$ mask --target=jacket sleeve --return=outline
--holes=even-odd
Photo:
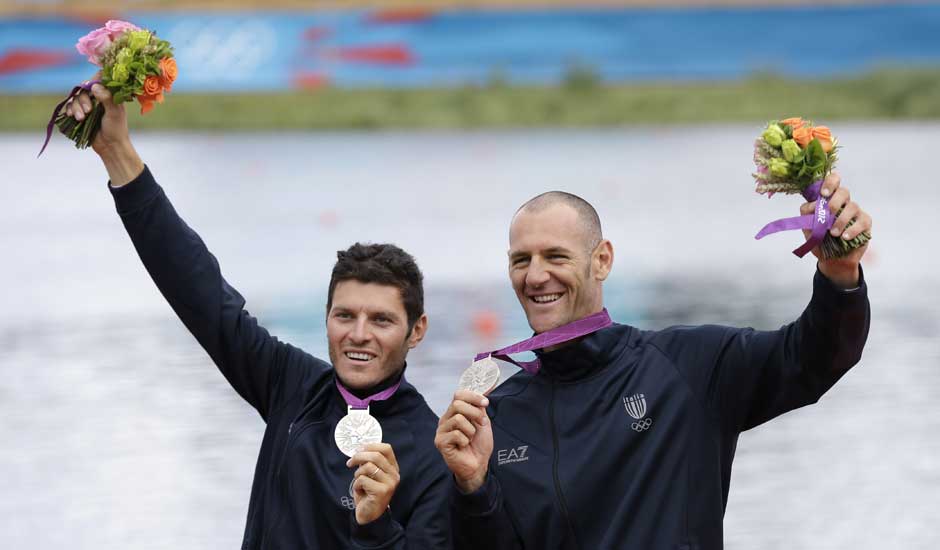
[[[449,473],[438,455],[434,457],[435,465],[426,469],[435,473],[434,479],[427,485],[415,504],[409,512],[404,526],[393,518],[391,513],[387,512],[376,520],[365,525],[360,525],[355,521],[355,511],[350,513],[351,529],[351,538],[354,550],[384,549],[405,550],[448,550],[453,549],[450,516],[448,502],[451,480]]]
[[[119,214],[144,266],[169,304],[237,392],[257,410],[266,421],[279,399],[278,388],[297,387],[281,379],[295,349],[271,336],[245,309],[245,299],[222,278],[218,262],[197,234],[181,219],[147,167],[132,183],[116,188],[109,186]]]
[[[505,505],[498,479],[490,470],[487,475],[486,481],[477,491],[467,494],[462,493],[453,480],[448,480],[451,487],[451,507],[454,542],[454,548],[458,550],[473,550],[477,549],[498,550],[519,550],[523,548],[517,531],[505,509]]]
[[[867,338],[870,322],[870,307],[867,295],[867,286],[860,270],[860,286],[852,290],[839,289],[817,270],[814,280],[812,299],[798,319],[774,332],[711,326],[688,329],[695,332],[673,346],[674,361],[680,370],[684,370],[695,391],[703,398],[706,407],[716,415],[725,433],[736,433],[752,428],[786,412],[815,402],[853,366],[859,361]]]

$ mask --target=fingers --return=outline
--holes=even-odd
[[[66,115],[71,116],[81,122],[92,109],[92,104],[87,92],[82,91],[69,101],[66,106]]]
[[[445,414],[439,421],[439,426],[445,424],[453,417],[460,415],[471,421],[475,424],[481,426],[486,425],[488,418],[485,409],[481,406],[476,406],[465,401],[455,400],[451,404]]]
[[[479,425],[485,425],[487,418],[486,419],[485,407],[489,405],[489,400],[485,396],[469,390],[458,390],[454,395],[453,401],[439,421],[439,425],[443,424],[452,416],[458,414],[462,414],[472,420]]]
[[[98,101],[104,106],[106,111],[107,111],[114,107],[113,99],[111,94],[106,87],[100,84],[94,84],[91,89],[91,92]]]
[[[832,172],[826,177],[820,190],[821,195],[824,197],[832,197],[836,190],[840,188],[841,182],[841,176],[836,172]]]
[[[398,470],[385,470],[371,462],[366,462],[359,467],[353,474],[356,480],[363,477],[392,487],[393,488],[397,486],[400,480],[400,474]]]
[[[835,191],[829,201],[829,206],[830,210],[833,214],[837,214],[842,209],[850,202],[850,194],[848,188],[840,188]]]
[[[454,401],[461,401],[480,407],[488,407],[489,401],[485,396],[470,390],[458,390],[454,395]]]
[[[832,236],[837,237],[843,234],[848,224],[859,214],[860,210],[857,204],[858,203],[850,202],[844,206],[841,212],[835,220],[830,230]]]
[[[385,481],[381,481],[365,475],[361,475],[356,477],[353,483],[353,488],[354,496],[360,498],[367,495],[374,495],[378,500],[382,501],[382,508],[384,508],[391,499],[397,487],[397,481],[393,483]]]
[[[385,443],[365,445],[365,449],[357,453],[347,461],[347,467],[360,466],[361,471],[364,465],[370,464],[385,472],[396,472],[400,469],[390,445]],[[365,468],[365,475],[373,470],[369,468]],[[360,475],[358,471],[356,475]]]
[[[462,449],[470,445],[471,441],[470,437],[458,430],[441,431],[440,428],[435,437],[435,446],[442,452],[449,449]]]
[[[842,233],[842,238],[846,240],[851,240],[866,231],[870,237],[872,222],[871,216],[865,212],[859,209],[858,212],[851,225],[846,228]]]

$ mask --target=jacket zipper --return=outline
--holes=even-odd
[[[290,448],[291,442],[295,439],[297,434],[293,434],[292,431],[293,427],[296,422],[290,422],[288,430],[288,438],[285,444],[285,449],[278,463],[275,475],[274,483],[276,484],[280,483],[281,477],[281,471],[288,455]],[[263,549],[268,536],[279,520],[283,511],[279,509],[277,515],[272,518],[273,519],[268,528],[262,532],[262,536],[258,548]],[[289,493],[290,489],[289,485],[285,488],[286,493]]]
[[[573,527],[571,523],[568,509],[561,486],[560,479],[558,474],[559,452],[559,445],[557,429],[555,421],[554,401],[555,397],[555,381],[551,380],[550,403],[549,409],[553,443],[553,477],[556,496],[562,511],[565,522],[574,541],[575,548],[581,548]]]

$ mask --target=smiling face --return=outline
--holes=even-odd
[[[613,252],[610,242],[602,239],[595,245],[576,209],[562,203],[557,203],[538,210],[521,209],[515,216],[510,228],[509,273],[513,288],[526,314],[530,327],[538,334],[598,312],[603,308],[602,282],[608,275],[612,266]]]
[[[410,332],[400,289],[395,286],[373,283],[365,283],[355,280],[345,280],[337,283],[333,292],[331,307],[327,314],[327,332],[330,359],[341,382],[349,389],[363,389],[374,386],[402,369],[408,352],[423,339],[427,326],[427,315],[421,315]]]

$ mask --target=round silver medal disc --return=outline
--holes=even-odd
[[[368,413],[368,409],[354,409],[350,407],[347,414],[338,422],[334,431],[334,440],[340,451],[347,456],[351,457],[358,452],[365,444],[378,443],[382,441],[382,430],[378,421]]]
[[[500,377],[500,370],[498,364],[491,357],[487,357],[474,362],[461,374],[457,389],[464,390],[470,390],[484,395],[495,387]]]

